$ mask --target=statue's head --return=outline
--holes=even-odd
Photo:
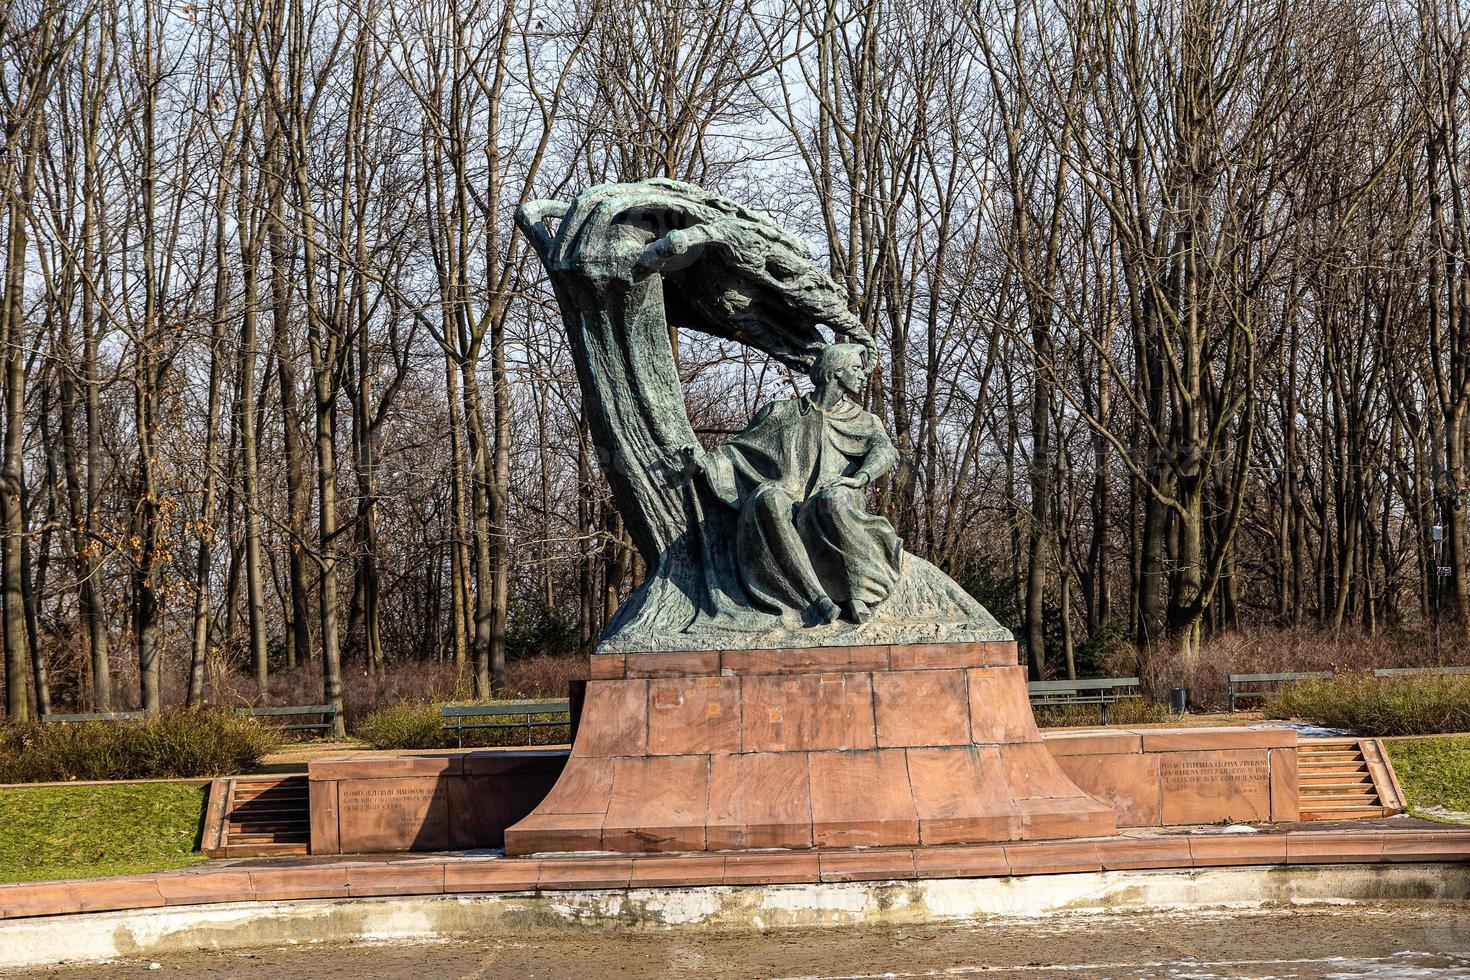
[[[810,379],[819,388],[835,382],[850,396],[859,397],[867,372],[864,365],[866,350],[862,345],[846,343],[835,343],[827,346],[819,353],[809,372]]]

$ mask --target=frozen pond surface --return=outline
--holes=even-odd
[[[1156,978],[1160,980],[1355,980],[1359,978],[1470,978],[1470,905],[1450,903],[1294,908],[1249,911],[1055,916],[1039,919],[887,929],[861,927],[750,933],[564,932],[552,935],[392,944],[358,944],[194,953],[26,973],[51,978],[170,976],[197,978],[275,977],[314,980],[366,977],[411,980],[433,978],[645,978],[865,978],[971,977]]]

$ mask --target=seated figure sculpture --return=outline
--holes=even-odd
[[[713,497],[739,512],[734,546],[736,568],[747,595],[754,604],[775,614],[796,610],[811,624],[833,623],[843,614],[859,625],[871,619],[871,608],[889,597],[901,574],[902,542],[888,520],[864,511],[862,490],[893,467],[898,455],[880,420],[855,403],[868,372],[863,345],[839,343],[824,347],[809,372],[815,389],[800,398],[771,402],[760,409],[744,432],[708,453],[685,449],[685,476],[702,475]]]
[[[878,419],[853,401],[876,362],[877,345],[837,283],[816,266],[804,242],[767,218],[707,190],[656,177],[643,182],[590,187],[571,201],[530,201],[517,210],[517,224],[545,266],[563,318],[578,377],[587,429],[626,530],[641,558],[646,576],[608,619],[596,650],[605,653],[1012,641],[1009,633],[959,584],[921,557],[905,552],[892,524],[864,509],[865,488],[895,465],[897,452]],[[745,431],[706,454],[697,448],[670,336],[671,327],[732,341],[813,378],[814,392],[761,407]]]

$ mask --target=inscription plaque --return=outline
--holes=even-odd
[[[1177,752],[1161,754],[1159,772],[1162,790],[1162,819],[1165,824],[1216,822],[1226,818],[1236,821],[1262,821],[1270,819],[1270,786],[1268,752],[1263,750]]]
[[[1187,762],[1171,760],[1166,757],[1161,763],[1161,774],[1166,790],[1174,791],[1225,783],[1233,786],[1243,782],[1268,779],[1269,769],[1268,762],[1264,757],[1244,759],[1209,759]]]
[[[405,849],[422,850],[444,849],[448,847],[448,790],[443,778],[434,776],[355,780],[344,780],[339,783],[339,811],[341,815],[341,848],[343,852],[361,852]]]

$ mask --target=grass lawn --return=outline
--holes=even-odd
[[[1384,743],[1411,810],[1438,807],[1453,811],[1470,812],[1470,736],[1451,736],[1389,740]]]
[[[141,873],[179,868],[208,860],[197,849],[206,794],[206,788],[176,783],[146,783],[0,789],[0,882],[31,881]]]

